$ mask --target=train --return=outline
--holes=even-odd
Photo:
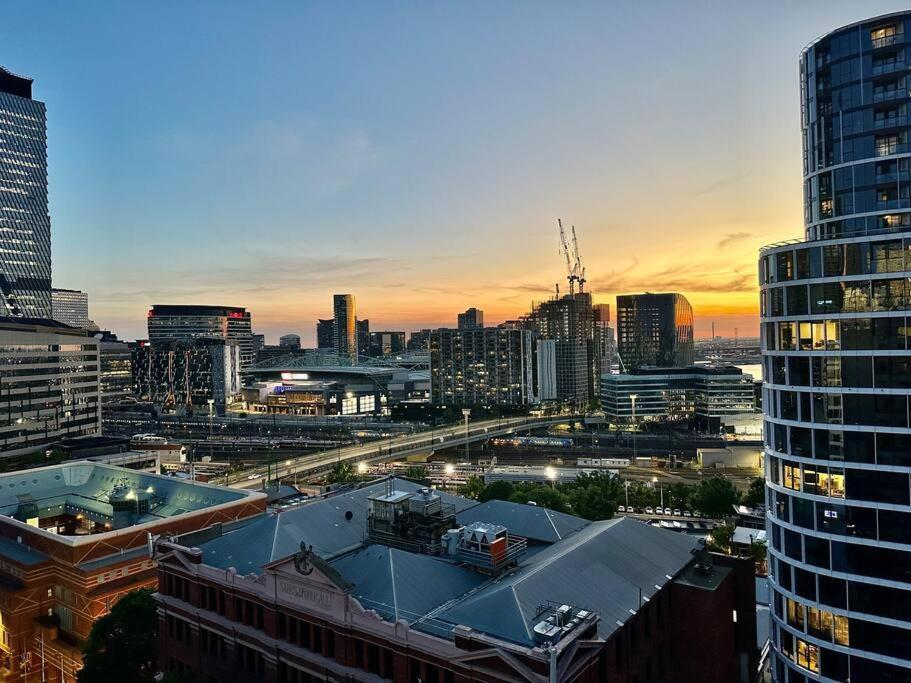
[[[510,438],[496,438],[490,442],[495,446],[510,446],[519,447],[523,446],[542,447],[569,448],[573,446],[573,439],[566,438],[544,437],[512,437]]]

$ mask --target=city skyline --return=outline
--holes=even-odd
[[[824,22],[811,6],[731,7],[722,18],[712,6],[604,8],[501,7],[358,9],[287,5],[263,12],[222,6],[214,22],[205,3],[159,15],[134,4],[98,9],[6,5],[0,25],[6,68],[35,80],[35,98],[47,103],[54,284],[89,292],[93,320],[124,338],[144,337],[145,315],[152,304],[242,305],[252,312],[254,328],[273,339],[286,332],[300,333],[305,346],[314,346],[316,325],[334,291],[351,291],[378,330],[453,326],[457,312],[476,305],[492,324],[526,313],[565,280],[557,245],[556,218],[577,226],[595,303],[613,303],[617,294],[657,291],[681,292],[693,303],[696,338],[718,335],[756,336],[758,324],[755,254],[758,246],[794,236],[802,223],[797,96],[788,75],[807,39],[863,17],[898,9],[896,3],[869,3],[863,6],[828,2]],[[626,56],[641,44],[662,45],[632,61]],[[43,26],[39,35],[19,30],[25,23]]]

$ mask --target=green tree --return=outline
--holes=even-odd
[[[418,481],[423,481],[426,477],[426,471],[421,465],[411,465],[406,470],[404,476],[406,479]]]
[[[714,528],[710,537],[706,539],[709,549],[727,554],[731,554],[731,545],[734,529],[734,525],[721,524]]]
[[[566,495],[549,486],[538,484],[520,486],[509,498],[510,502],[523,503],[533,502],[538,506],[547,508],[559,512],[570,513],[569,501]]]
[[[686,509],[689,503],[690,496],[694,487],[681,482],[677,482],[670,485],[667,489],[669,504],[672,508]]]
[[[756,477],[751,482],[748,491],[744,494],[743,503],[749,507],[754,508],[765,503],[765,480],[761,477]]]
[[[515,488],[511,482],[503,480],[496,480],[485,486],[478,496],[478,500],[483,503],[493,499],[508,500],[513,495]]]
[[[479,477],[475,475],[470,475],[464,484],[459,486],[457,492],[460,496],[477,500],[485,487],[483,480]]]
[[[79,683],[121,683],[125,681],[140,683],[152,683],[158,668],[158,625],[157,604],[150,590],[142,589],[127,594],[114,605],[109,614],[96,621],[84,646],[84,664],[78,675]]]
[[[734,486],[729,480],[719,477],[712,477],[702,481],[693,491],[690,497],[690,503],[693,509],[699,510],[706,516],[717,519],[732,513],[732,506],[738,502],[739,496]]]
[[[569,501],[575,514],[591,521],[604,520],[612,518],[617,510],[618,499],[609,496],[609,492],[607,488],[596,486],[582,488],[576,488],[569,495]]]
[[[355,474],[351,464],[347,462],[337,462],[331,469],[327,475],[326,478],[327,483],[331,484],[342,483],[351,483],[355,478]]]

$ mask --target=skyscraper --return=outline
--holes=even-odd
[[[301,350],[301,339],[299,335],[293,333],[289,333],[281,336],[279,339],[279,347],[286,348],[293,350]]]
[[[630,371],[644,366],[665,367],[686,367],[694,363],[693,314],[689,301],[682,295],[674,293],[647,293],[636,295],[617,296],[617,350],[621,363],[621,371]]]
[[[335,323],[334,319],[318,319],[316,328],[317,344],[318,349],[326,350],[335,348]]]
[[[219,339],[229,342],[236,342],[239,348],[241,368],[245,367],[253,363],[253,345],[250,313],[244,307],[235,307],[196,305],[154,305],[148,314],[148,327],[149,341],[153,344],[176,341],[191,341],[197,339]]]
[[[458,314],[458,329],[484,328],[484,322],[483,311],[474,307],[473,307],[466,310],[465,312]]]
[[[77,290],[52,288],[52,316],[54,320],[82,329],[89,329],[90,325],[88,306],[88,294]]]
[[[593,306],[595,318],[595,323],[598,327],[600,332],[600,352],[602,372],[610,372],[614,359],[615,344],[613,327],[611,325],[610,308],[610,304],[597,304]]]
[[[51,319],[51,240],[47,190],[46,116],[44,103],[32,99],[32,80],[17,76],[0,67],[0,315]]]
[[[355,297],[350,294],[336,294],[333,298],[334,332],[334,340],[337,353],[341,356],[346,356],[356,360],[357,354],[356,311]]]
[[[360,356],[365,356],[369,354],[370,340],[370,329],[369,320],[365,319],[366,320],[356,320],[355,327],[356,325],[357,354]]]
[[[815,40],[799,57],[804,170],[805,240],[764,248],[760,257],[761,314],[764,379],[763,397],[772,626],[773,676],[776,681],[911,681],[911,425],[907,411],[911,390],[911,349],[907,313],[911,306],[911,202],[909,192],[908,90],[905,55],[911,52],[911,12],[902,12],[852,24]]]

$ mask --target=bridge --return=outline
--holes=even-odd
[[[211,483],[222,483],[239,488],[260,488],[267,477],[277,480],[296,475],[310,475],[325,471],[341,461],[356,465],[362,462],[367,464],[388,461],[440,449],[455,447],[500,436],[510,435],[520,431],[544,428],[576,418],[568,415],[559,416],[504,418],[475,421],[469,425],[467,437],[465,425],[444,427],[352,446],[335,448],[281,461],[270,466],[256,466],[226,476],[223,483],[220,476]]]

